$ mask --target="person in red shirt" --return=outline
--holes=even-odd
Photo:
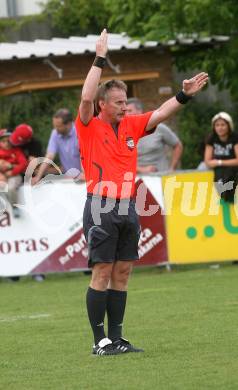
[[[20,147],[21,149],[24,153],[29,163],[35,158],[44,156],[43,155],[43,148],[41,142],[36,138],[34,134],[33,129],[30,125],[23,123],[22,123],[15,127],[15,128],[11,134],[10,139],[10,143],[14,146]]]
[[[133,197],[136,169],[137,151],[136,146],[139,139],[152,131],[159,124],[177,111],[197,92],[208,82],[208,75],[202,72],[191,79],[183,81],[183,90],[162,105],[155,111],[139,115],[126,116],[127,90],[125,83],[118,80],[111,80],[103,83],[98,87],[103,67],[106,63],[107,45],[107,31],[103,30],[96,44],[96,57],[84,83],[78,115],[76,121],[76,127],[81,147],[81,157],[86,177],[88,196],[85,206],[83,220],[84,233],[89,246],[89,266],[92,266],[92,278],[87,293],[87,310],[94,338],[93,354],[102,356],[107,355],[113,355],[130,352],[143,352],[141,348],[134,347],[130,342],[122,337],[122,326],[126,304],[128,279],[131,272],[133,261],[138,260],[138,243],[140,232],[139,220],[135,208]],[[104,327],[104,318],[107,312],[108,320],[108,334],[106,338]],[[98,115],[94,117],[94,108],[96,108]]]
[[[13,217],[19,217],[19,211],[14,204],[17,203],[17,190],[22,183],[22,179],[21,174],[24,173],[27,166],[27,160],[24,154],[19,147],[13,147],[9,141],[9,138],[11,134],[7,129],[2,129],[0,132],[0,182],[8,184],[8,190],[6,195],[9,201],[13,208]]]

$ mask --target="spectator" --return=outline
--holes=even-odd
[[[54,129],[53,129],[48,143],[47,152],[45,157],[50,160],[54,160],[57,154],[58,155],[61,165],[63,173],[67,173],[67,171],[72,171],[72,169],[75,169],[77,173],[76,177],[81,170],[79,146],[72,115],[70,111],[66,108],[62,108],[55,113],[53,117],[53,123]],[[43,162],[40,166],[36,176],[32,179],[32,183],[35,184],[41,180],[49,166],[47,162]]]
[[[238,133],[233,132],[234,128],[233,120],[229,114],[225,112],[220,112],[212,118],[212,132],[207,139],[204,158],[206,166],[214,169],[214,180],[219,194],[225,201],[233,203],[236,188],[238,181]]]
[[[41,142],[35,137],[33,131],[32,127],[27,124],[22,124],[18,125],[12,133],[10,137],[10,141],[13,146],[20,146],[27,158],[29,163],[33,158],[44,156],[43,155],[43,150]]]
[[[43,153],[43,150],[41,142],[35,137],[33,131],[32,127],[27,124],[19,124],[12,133],[10,137],[10,141],[12,145],[16,146],[20,146],[29,162],[27,163],[30,163],[33,159],[38,157],[42,157]],[[33,279],[39,282],[43,281],[46,277],[42,274],[37,274],[32,276]],[[17,281],[21,278],[17,277],[13,277],[15,278],[9,278],[14,281]]]
[[[167,171],[172,171],[176,169],[179,163],[182,153],[183,148],[181,142],[177,136],[169,127],[162,123],[160,123],[157,127],[153,134],[146,137],[141,138],[138,143],[138,159],[137,172],[140,173],[160,172]],[[136,98],[131,98],[127,100],[127,114],[131,115],[135,115],[142,114],[144,110],[142,102]],[[169,162],[168,154],[165,149],[165,145],[169,146],[172,150],[172,154]]]
[[[7,183],[8,185],[7,197],[13,209],[13,216],[18,219],[20,215],[19,210],[15,205],[17,202],[17,191],[22,182],[22,178],[21,175],[25,170],[27,166],[27,161],[25,156],[21,149],[17,147],[13,147],[10,142],[9,138],[12,134],[6,129],[2,129],[0,132],[0,181],[3,183]]]

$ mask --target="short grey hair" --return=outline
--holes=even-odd
[[[118,80],[112,79],[113,80],[109,80],[99,85],[96,96],[95,101],[95,108],[98,114],[100,112],[99,101],[102,100],[106,100],[108,92],[114,88],[116,88],[125,91],[127,94],[127,86],[122,80]]]
[[[127,101],[127,105],[132,104],[136,107],[137,110],[139,110],[143,112],[144,110],[144,105],[141,100],[135,97],[133,98],[129,98]]]

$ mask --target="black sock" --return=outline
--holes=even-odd
[[[106,337],[105,335],[104,326],[104,321],[106,309],[107,299],[107,291],[101,291],[95,290],[90,287],[89,286],[86,297],[86,302],[89,320],[93,331],[95,344],[99,344],[97,343],[102,339]]]
[[[108,289],[107,300],[107,305],[108,327],[108,337],[113,341],[119,339],[122,335],[122,328],[125,309],[127,296],[127,291],[120,291],[116,290]]]

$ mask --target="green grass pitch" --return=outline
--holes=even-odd
[[[213,270],[209,266],[183,267],[177,268],[170,272],[156,268],[136,269],[131,278],[124,327],[124,336],[136,345],[145,349],[143,354],[129,354],[110,357],[91,356],[91,350],[93,341],[86,314],[85,301],[85,294],[90,277],[80,273],[51,275],[42,283],[38,283],[28,278],[22,278],[17,284],[1,279],[0,287],[0,390],[99,390],[103,389],[124,390],[144,389],[153,390],[238,390],[238,266],[229,264]]]

